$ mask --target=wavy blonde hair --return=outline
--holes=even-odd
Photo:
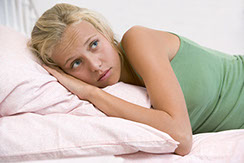
[[[105,18],[96,12],[93,11],[86,8],[80,8],[80,7],[64,3],[59,3],[61,4],[57,4],[45,12],[43,14],[37,21],[32,31],[31,35],[31,39],[28,43],[28,46],[34,54],[36,54],[45,64],[49,65],[58,66],[51,58],[52,53],[52,49],[59,43],[66,28],[69,25],[80,22],[84,20],[90,23],[109,41],[113,48],[117,51],[119,55],[121,60],[121,64],[124,64],[127,69],[131,72],[136,81],[140,81],[139,77],[136,75],[124,54],[118,47],[118,42],[115,38],[114,34],[112,30],[106,21]]]

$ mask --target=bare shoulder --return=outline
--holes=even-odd
[[[121,43],[122,42],[123,47],[127,52],[133,50],[136,46],[145,47],[142,49],[150,48],[152,44],[158,46],[158,50],[162,52],[158,53],[159,54],[168,54],[165,56],[171,61],[174,57],[176,54],[178,50],[180,45],[180,41],[178,37],[175,35],[171,33],[160,30],[157,30],[137,25],[132,27],[124,33]],[[161,55],[161,56],[158,57],[166,57]]]

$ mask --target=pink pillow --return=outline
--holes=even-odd
[[[14,114],[30,112],[41,114],[58,113],[66,113],[80,115],[88,115],[105,116],[102,112],[97,109],[90,103],[86,101],[79,100],[77,96],[72,94],[68,91],[52,76],[40,65],[41,61],[31,53],[27,47],[27,38],[20,33],[17,32],[12,29],[2,26],[0,26],[0,76],[1,74],[0,83],[1,92],[0,97],[0,117],[5,116],[14,115]],[[125,99],[125,100],[150,108],[150,102],[145,89],[123,83],[119,83],[104,89],[104,90],[112,94]],[[132,96],[128,96],[128,94],[132,94]]]
[[[0,88],[1,88],[0,101],[0,160],[7,159],[45,159],[55,157],[62,157],[110,154],[115,155],[135,152],[141,150],[146,152],[159,153],[164,153],[173,152],[177,146],[178,142],[174,141],[170,136],[149,126],[118,118],[108,117],[96,108],[91,103],[82,100],[68,91],[52,76],[44,69],[40,65],[41,61],[26,48],[27,38],[12,29],[0,25]],[[114,85],[104,88],[105,91],[130,102],[149,108],[150,108],[150,101],[145,88],[127,84],[121,82]]]

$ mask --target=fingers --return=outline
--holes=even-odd
[[[51,68],[44,64],[42,64],[42,67],[51,74],[52,74],[53,71],[52,68]]]
[[[57,77],[61,75],[65,73],[59,68],[57,67],[52,66],[54,67],[52,67],[48,66],[44,64],[41,66],[46,70],[52,75],[56,77]]]

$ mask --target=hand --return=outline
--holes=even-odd
[[[91,90],[95,88],[95,87],[80,80],[66,73],[59,68],[57,67],[50,67],[43,64],[42,66],[52,75],[65,87],[71,92],[78,96],[79,98],[83,100],[88,100],[89,102],[89,93],[93,91]]]

